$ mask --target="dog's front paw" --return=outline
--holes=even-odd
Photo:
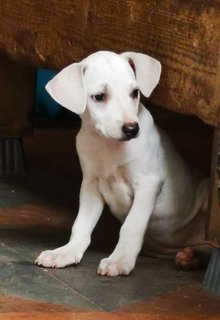
[[[82,257],[82,254],[78,253],[76,253],[74,249],[70,247],[66,246],[63,246],[63,247],[52,250],[43,251],[38,257],[35,262],[38,266],[48,267],[55,268],[62,268],[70,265],[77,264],[79,263]]]
[[[106,259],[102,259],[98,268],[97,273],[98,275],[105,276],[111,276],[128,275],[134,267],[134,264],[127,262],[121,259],[121,260],[114,261],[113,259],[109,258],[104,258]]]

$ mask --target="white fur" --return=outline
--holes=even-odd
[[[201,188],[202,180],[187,167],[182,159],[176,152],[165,135],[155,124],[150,113],[140,104],[140,95],[136,98],[131,95],[133,89],[139,88],[145,96],[149,96],[159,81],[161,68],[159,62],[145,55],[137,53],[126,53],[119,55],[109,52],[97,52],[79,63],[74,64],[66,68],[50,81],[46,87],[51,96],[65,107],[81,115],[82,121],[81,129],[77,137],[77,149],[83,173],[83,178],[80,194],[80,205],[78,215],[73,226],[69,243],[60,248],[41,253],[35,262],[46,267],[64,267],[71,264],[78,264],[90,243],[91,234],[102,212],[106,202],[115,216],[121,219],[122,225],[118,243],[112,254],[108,258],[101,260],[98,270],[98,274],[112,276],[129,273],[134,268],[137,256],[141,249],[144,239],[145,231],[158,236],[160,241],[173,242],[173,234],[192,220],[204,202],[205,194],[205,188]],[[138,122],[140,129],[139,135],[128,141],[124,140],[122,129],[123,124]],[[95,101],[94,96],[100,92],[105,92],[105,100],[101,102]]]

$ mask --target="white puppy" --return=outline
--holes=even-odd
[[[37,265],[58,268],[73,264],[78,264],[90,243],[91,234],[102,213],[104,205],[106,202],[113,214],[121,220],[122,224],[118,243],[112,254],[101,261],[98,270],[98,274],[112,276],[123,274],[128,275],[135,266],[136,259],[144,243],[148,240],[151,247],[158,243],[164,244],[168,247],[177,247],[182,239],[178,238],[179,231],[195,220],[196,215],[207,200],[207,185],[198,175],[188,168],[182,159],[176,152],[164,133],[155,124],[151,115],[140,102],[140,92],[148,98],[160,79],[161,66],[158,61],[144,54],[128,52],[119,55],[111,52],[100,51],[91,55],[79,63],[75,63],[65,68],[59,73],[47,84],[46,88],[50,95],[61,105],[74,112],[81,115],[82,123],[80,131],[77,137],[77,149],[83,174],[83,178],[80,194],[80,205],[78,215],[73,226],[70,241],[62,247],[52,250],[42,252],[36,260]]]

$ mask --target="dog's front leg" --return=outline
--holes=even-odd
[[[74,264],[78,264],[82,258],[83,255],[90,243],[91,234],[102,212],[104,206],[104,202],[101,196],[98,191],[97,185],[97,181],[89,182],[83,181],[81,186],[80,197],[80,206],[78,215],[73,226],[71,235],[70,240],[67,244],[61,247],[54,250],[49,250],[42,252],[36,260],[36,264],[46,267],[59,268]]]
[[[158,179],[153,177],[153,178],[148,179],[143,183],[135,187],[135,191],[134,200],[132,207],[124,223],[121,228],[119,240],[117,245],[114,251],[108,258],[102,259],[97,272],[100,275],[114,276],[121,275],[128,275],[131,271],[134,268],[137,256],[141,249],[144,236],[150,217],[153,211],[160,184]]]

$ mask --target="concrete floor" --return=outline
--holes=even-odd
[[[78,204],[78,196],[81,177],[80,169],[74,147],[74,141],[75,131],[63,128],[55,129],[37,128],[32,136],[27,136],[24,141],[29,173],[28,177],[0,180],[0,252],[0,319],[101,319],[208,319],[220,319],[220,299],[208,293],[201,288],[201,284],[205,271],[199,271],[185,272],[176,270],[173,261],[158,259],[140,255],[135,270],[130,276],[113,278],[102,277],[96,276],[96,269],[101,258],[106,257],[116,245],[120,224],[106,211],[99,222],[93,234],[92,244],[86,253],[80,265],[61,269],[52,269],[40,268],[34,265],[34,260],[41,251],[63,245],[68,241],[71,227],[77,212]]]

